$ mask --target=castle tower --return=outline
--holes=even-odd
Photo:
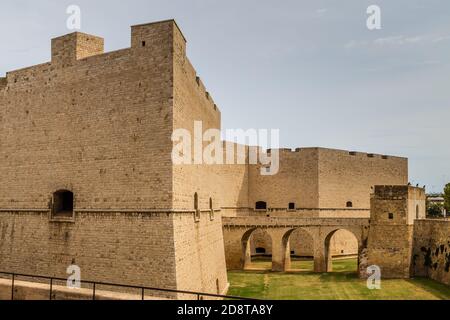
[[[0,78],[0,236],[0,271],[64,278],[69,265],[79,265],[84,280],[140,286],[224,294],[228,288],[221,219],[215,180],[209,179],[203,166],[176,167],[172,160],[172,134],[177,127],[190,129],[195,120],[202,121],[205,129],[220,128],[220,112],[205,89],[185,54],[186,41],[174,20],[168,20],[131,27],[131,47],[105,53],[102,38],[77,32],[53,39],[51,62],[9,72],[5,78]],[[155,292],[154,295],[189,298],[193,297]]]
[[[368,241],[368,264],[380,266],[382,278],[409,278],[411,274],[412,248],[413,242],[413,229],[415,220],[425,218],[425,189],[408,186],[375,186],[375,190],[371,200],[371,212],[370,229]]]

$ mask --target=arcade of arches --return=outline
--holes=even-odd
[[[231,224],[224,223],[224,235],[227,266],[228,270],[236,270],[252,268],[252,258],[260,256],[271,257],[272,263],[272,271],[287,271],[294,270],[291,266],[291,258],[298,258],[314,260],[314,272],[332,272],[332,258],[340,256],[357,256],[359,261],[367,242],[368,224],[368,219],[354,219],[353,223],[341,226],[337,218],[335,224],[328,221],[323,225],[317,224],[300,226],[291,226],[281,223],[274,225],[254,225],[236,224],[236,217]]]

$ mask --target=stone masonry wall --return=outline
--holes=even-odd
[[[201,222],[193,221],[194,193],[198,190],[201,208],[209,211],[209,198],[214,199],[213,206],[218,209],[218,192],[211,183],[217,180],[210,173],[218,169],[194,167],[174,168],[171,159],[173,129],[197,119],[206,121],[205,127],[220,127],[220,113],[204,92],[200,99],[201,86],[194,77],[188,78],[195,72],[185,56],[184,38],[173,20],[132,27],[131,48],[103,54],[103,39],[78,33],[54,39],[52,43],[52,62],[8,73],[5,86],[0,86],[0,219],[2,241],[0,245],[0,270],[65,277],[66,266],[74,262],[82,268],[83,278],[89,280],[170,288],[226,293],[227,284],[220,216],[213,220],[201,216]],[[74,217],[70,222],[50,221],[49,204],[53,192],[66,188],[74,193]]]
[[[208,165],[195,162],[194,149],[191,149],[192,164],[174,164],[173,169],[173,208],[180,212],[174,215],[174,236],[177,284],[180,289],[225,294],[228,288],[220,210],[222,191],[220,181],[220,175],[221,169],[219,164]],[[200,122],[201,128],[198,133],[201,139],[205,131],[209,129],[220,129],[221,121],[220,112],[199,78],[186,55],[186,41],[178,27],[174,24],[174,69],[173,126],[174,130],[183,129],[190,133],[192,140],[187,142],[195,146],[195,121]],[[234,180],[233,188],[238,188],[238,181]],[[197,208],[195,202],[195,193],[198,199]],[[200,140],[200,147],[207,146]],[[217,144],[222,144],[219,138]]]
[[[280,149],[280,170],[277,175],[267,176],[260,176],[260,166],[249,166],[249,197],[250,207],[254,209],[256,201],[265,201],[270,211],[275,210],[287,209],[290,202],[294,204],[298,213],[322,217],[334,217],[365,218],[369,217],[370,199],[373,186],[386,184],[399,185],[406,185],[408,181],[407,159],[397,157],[376,155],[361,153],[351,153],[347,151],[322,148],[301,148],[294,151],[287,149]],[[347,202],[352,202],[352,207],[347,209]],[[316,213],[310,209],[320,209]]]
[[[319,208],[345,208],[348,202],[352,202],[353,208],[358,209],[370,209],[370,196],[373,192],[372,188],[376,185],[406,185],[408,182],[408,160],[404,158],[363,153],[351,153],[347,151],[319,148]],[[354,212],[354,217],[359,217],[358,212]]]
[[[65,59],[63,63],[57,59],[49,63],[7,73],[7,86],[0,91],[0,193],[0,208],[23,209],[38,209],[47,208],[51,194],[59,189],[69,189],[75,193],[75,208],[116,209],[171,208],[172,170],[170,153],[172,145],[170,139],[172,128],[172,42],[168,32],[169,24],[161,24],[153,27],[143,39],[147,39],[146,46],[127,49],[77,60]],[[67,35],[68,42],[72,41],[73,35]]]
[[[175,259],[177,282],[178,288],[182,290],[206,292],[217,294],[226,294],[228,289],[228,284],[224,252],[224,242],[222,230],[222,220],[219,212],[202,211],[198,220],[194,219],[194,211],[190,214],[178,214],[174,216],[174,229]]]
[[[450,220],[420,220],[415,222],[414,229],[413,262],[413,276],[417,276],[428,277],[445,284],[450,285]]]
[[[1,211],[0,216],[0,271],[67,278],[66,270],[69,265],[76,264],[81,268],[81,280],[85,280],[142,286],[166,288],[176,288],[175,273],[173,222],[170,216],[165,213],[131,213],[85,212],[75,214],[75,223],[49,222],[49,212],[9,212]]]
[[[415,206],[412,212],[411,202],[418,203],[422,203],[422,208],[425,201],[425,193],[423,189],[411,187],[406,186],[376,186],[371,199],[371,210],[370,229],[368,241],[368,248],[367,252],[369,265],[378,265],[381,269],[381,274],[383,278],[409,278],[411,274],[411,269],[414,223],[420,221],[411,219],[411,216],[416,214]]]
[[[280,164],[279,171],[276,175],[266,176],[260,174],[261,165],[251,165],[249,168],[249,197],[250,207],[255,208],[256,201],[266,201],[268,208],[288,208],[290,202],[295,203],[297,208],[318,208],[318,179],[317,164],[318,158],[316,149],[310,148],[306,148],[294,152],[290,150],[280,150]]]

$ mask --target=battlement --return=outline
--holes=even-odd
[[[9,85],[21,86],[29,83],[35,80],[42,82],[49,82],[53,80],[51,73],[57,69],[73,66],[78,62],[77,66],[84,67],[84,63],[101,65],[111,60],[125,56],[133,56],[133,60],[150,55],[155,55],[163,50],[170,50],[173,54],[175,59],[181,61],[185,72],[207,102],[211,110],[220,112],[212,97],[205,87],[201,79],[197,75],[195,70],[186,55],[186,39],[174,19],[131,26],[131,47],[113,52],[104,53],[104,39],[96,36],[80,32],[75,32],[52,39],[51,44],[51,62],[41,64],[7,72],[5,78],[0,78],[0,89],[7,87]],[[159,56],[164,58],[164,53]],[[93,62],[90,58],[96,59]]]
[[[200,77],[196,75],[195,78],[195,80],[199,89],[201,94],[205,96],[206,99],[210,102],[211,106],[215,111],[219,111],[218,108],[209,92],[207,90],[205,86]],[[192,68],[193,70],[193,67]]]
[[[104,53],[104,39],[96,36],[78,32],[73,33],[52,39],[51,46],[51,52],[52,50],[51,58],[52,64],[55,64],[64,66],[72,64],[74,61],[97,55]]]
[[[337,155],[344,156],[354,157],[360,159],[369,158],[385,160],[392,159],[406,159],[406,158],[395,156],[361,152],[352,151],[335,149],[319,147],[300,147],[295,149],[285,148],[267,149],[266,153],[270,153],[277,150],[281,154],[296,153],[300,153],[304,151],[309,151],[314,150]]]
[[[156,44],[164,40],[161,35],[168,34],[174,37],[178,36],[182,39],[181,44],[182,46],[184,42],[184,49],[187,42],[181,30],[178,25],[174,19],[153,22],[135,25],[131,26],[131,47],[136,48],[151,47],[152,44]]]
[[[374,192],[372,196],[373,198],[383,200],[397,200],[418,199],[425,199],[425,189],[423,188],[416,187],[405,185],[378,185],[374,187]]]

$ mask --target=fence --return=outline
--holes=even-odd
[[[101,282],[89,281],[79,281],[83,284],[87,284],[92,286],[92,300],[96,300],[96,289],[100,286],[104,286],[125,288],[139,290],[141,294],[141,300],[145,300],[145,295],[146,291],[151,291],[165,293],[175,293],[195,296],[197,300],[202,300],[205,298],[218,298],[234,300],[257,300],[243,297],[214,294],[191,291],[187,291],[172,289],[167,289],[151,287],[147,287],[127,285],[118,284]],[[14,296],[15,282],[17,279],[17,277],[40,279],[48,281],[49,285],[49,300],[52,300],[53,288],[55,281],[62,281],[66,282],[68,280],[63,278],[33,275],[5,272],[0,271],[0,275],[6,275],[11,277],[12,284],[11,285],[11,300],[14,300]]]

